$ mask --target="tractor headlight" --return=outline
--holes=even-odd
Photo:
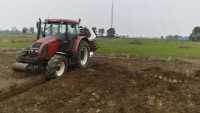
[[[35,49],[34,52],[37,53],[39,52],[39,49]]]

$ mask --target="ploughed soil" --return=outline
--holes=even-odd
[[[49,81],[45,81],[44,74],[37,74],[17,72],[12,71],[12,64],[15,60],[15,52],[0,52],[0,113],[200,113],[200,67],[199,63],[177,60],[159,60],[148,58],[137,58],[133,59],[119,58],[97,57],[92,58],[88,69],[72,69],[61,78]]]

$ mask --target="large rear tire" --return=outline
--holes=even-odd
[[[67,70],[68,65],[67,61],[65,57],[65,56],[60,55],[56,55],[54,56],[49,60],[46,70],[46,79],[49,80],[54,79],[60,77],[64,75],[66,68]]]
[[[78,49],[78,57],[77,55],[78,59],[78,67],[81,68],[86,68],[88,66],[89,56],[89,52],[90,52],[89,48],[89,44],[85,41],[81,41],[81,42]]]

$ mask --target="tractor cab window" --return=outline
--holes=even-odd
[[[66,29],[67,29],[65,24],[46,24],[45,31],[45,36],[56,36],[61,39],[64,40],[66,40]]]
[[[59,34],[59,24],[46,24],[45,31],[45,36],[55,36]]]
[[[66,25],[64,24],[60,24],[59,35],[58,37],[62,40],[65,41],[67,40],[66,33]]]
[[[66,32],[66,25],[62,24],[61,26],[60,24],[60,34],[64,34],[65,36]]]
[[[69,24],[67,26],[67,33],[69,40],[73,39],[74,38],[78,35],[78,28],[77,30],[78,26],[79,25]]]

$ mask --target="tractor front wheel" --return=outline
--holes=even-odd
[[[65,56],[60,55],[56,55],[50,59],[47,66],[46,71],[46,79],[48,80],[57,78],[63,76],[65,71],[67,68],[67,62]]]

